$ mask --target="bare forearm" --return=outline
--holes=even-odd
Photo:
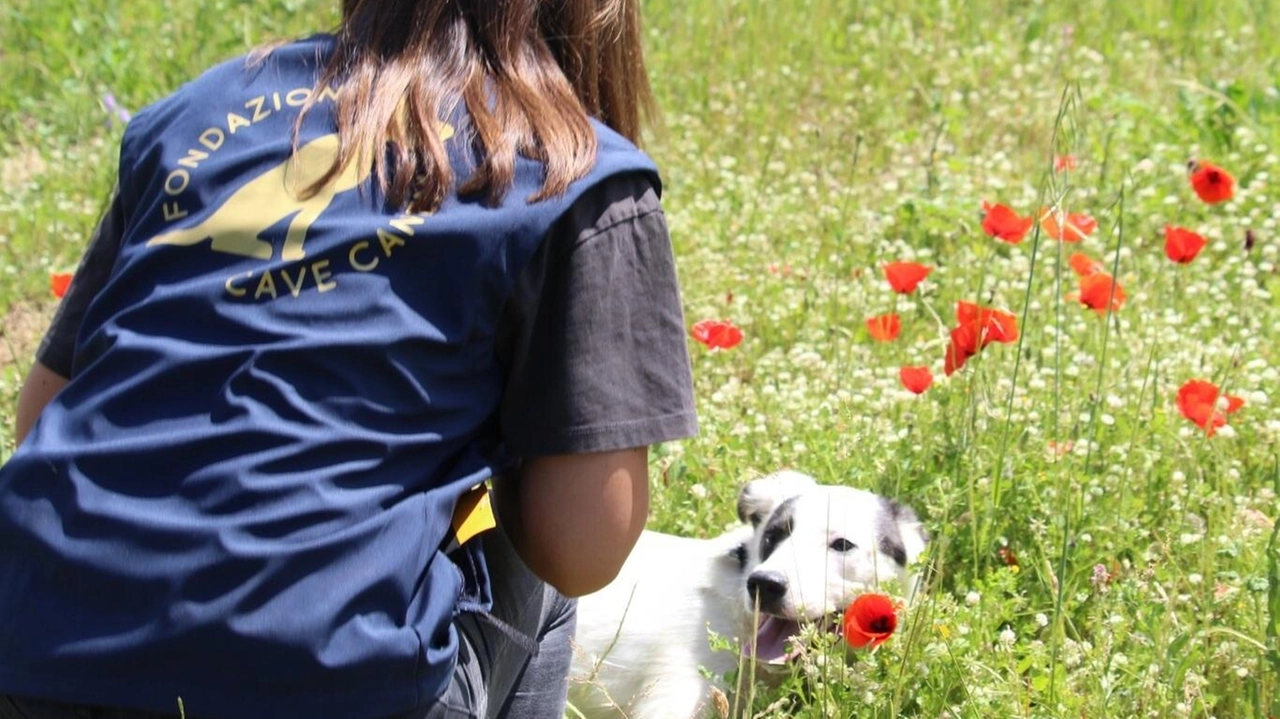
[[[505,530],[523,559],[536,574],[567,596],[579,596],[599,589],[615,577],[644,528],[648,512],[647,447],[608,452],[528,459],[517,476],[500,480],[495,485],[496,499]]]
[[[16,443],[21,445],[40,413],[48,403],[67,383],[68,379],[50,369],[37,360],[33,364],[25,380],[18,397],[15,426]]]

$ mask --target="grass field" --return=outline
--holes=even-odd
[[[918,509],[932,534],[930,590],[885,646],[849,657],[816,645],[782,684],[739,699],[744,716],[925,717],[1211,717],[1244,719],[1280,716],[1280,298],[1280,185],[1280,11],[1271,0],[1080,2],[789,0],[647,0],[648,53],[664,120],[647,145],[666,176],[665,202],[677,252],[688,320],[729,319],[745,332],[740,346],[715,352],[691,345],[703,434],[655,452],[653,528],[697,536],[716,534],[733,521],[734,495],[743,480],[784,466],[894,496]],[[8,0],[0,9],[0,145],[0,459],[9,452],[16,387],[51,310],[50,273],[72,271],[111,183],[121,123],[102,98],[136,110],[208,65],[265,40],[328,26],[337,3],[300,0],[154,2],[145,0]],[[1019,323],[1016,341],[989,345],[948,378],[943,367],[959,300],[1007,310]],[[1019,245],[995,239],[982,229],[984,200],[1032,217],[1042,206],[1092,215],[1098,227],[1078,244],[1056,241],[1036,224]],[[1245,402],[1212,436],[1183,415],[1176,401],[1180,386],[1200,378]],[[1112,312],[1084,308],[1069,257],[1089,255],[1123,288],[1125,302]],[[1234,198],[1215,205],[1200,201],[1188,180],[1188,160],[1211,160],[1235,176]],[[917,261],[933,270],[913,294],[893,293],[880,271],[890,261]],[[1195,229],[1209,244],[1187,265],[1165,256],[1165,225]],[[936,382],[920,396],[902,389],[897,372],[906,365],[930,367]],[[893,341],[873,341],[865,320],[897,313],[902,333]],[[1055,171],[1055,159],[1070,155],[1075,168]]]

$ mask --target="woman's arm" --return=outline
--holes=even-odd
[[[647,464],[648,447],[534,458],[525,460],[518,471],[493,483],[501,524],[519,554],[534,573],[565,595],[573,598],[599,590],[616,576],[644,528],[649,508]]]
[[[73,281],[59,304],[49,327],[36,353],[36,358],[20,391],[15,426],[15,435],[18,444],[23,441],[48,402],[68,383],[74,360],[76,338],[89,304],[106,283],[119,251],[120,240],[125,226],[124,212],[118,192],[113,189],[107,208],[99,219],[87,248],[75,272]]]
[[[50,369],[37,359],[30,370],[19,393],[15,425],[16,444],[21,444],[29,432],[36,419],[47,404],[68,382],[68,378]]]
[[[656,179],[643,172],[614,176],[585,193],[557,224],[522,273],[505,308],[495,352],[508,374],[499,419],[508,454],[524,461],[493,482],[500,522],[525,563],[540,577],[565,595],[578,596],[601,588],[617,575],[642,530],[649,510],[648,446],[696,434],[696,419],[689,359],[671,242],[657,192]]]

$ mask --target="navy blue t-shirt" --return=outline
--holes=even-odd
[[[530,205],[525,200],[541,186],[542,167],[520,158],[515,184],[498,207],[451,195],[433,215],[405,214],[385,205],[364,168],[352,166],[315,197],[295,192],[329,166],[337,147],[329,108],[340,89],[323,89],[293,154],[293,125],[330,48],[330,38],[318,37],[279,49],[251,70],[242,59],[219,66],[134,118],[122,143],[119,189],[124,232],[111,274],[83,315],[71,382],[45,409],[29,437],[0,471],[0,692],[169,712],[180,697],[191,715],[254,717],[378,717],[425,705],[439,694],[450,674],[458,642],[451,620],[459,609],[484,609],[485,578],[442,552],[459,494],[501,470],[504,460],[498,426],[504,383],[494,349],[504,305],[549,229],[586,190],[615,175],[656,172],[646,156],[598,123],[600,150],[594,170],[560,197]],[[445,131],[454,157],[467,157],[465,117],[453,117]]]

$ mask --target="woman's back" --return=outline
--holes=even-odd
[[[587,190],[612,175],[657,172],[629,142],[596,122],[591,124],[598,152],[587,173],[556,195],[531,203],[547,179],[544,163],[517,155],[506,193],[458,193],[475,169],[477,131],[462,105],[437,120],[453,182],[432,212],[410,213],[388,200],[370,164],[349,164],[320,187],[312,186],[339,157],[334,109],[343,87],[315,87],[335,42],[327,35],[273,49],[264,60],[223,63],[135,117],[124,138],[115,207],[121,233],[112,270],[81,321],[71,382],[46,408],[30,436],[0,473],[0,547],[24,552],[23,564],[0,561],[0,641],[6,665],[24,667],[25,676],[4,676],[6,691],[37,696],[75,686],[73,701],[169,709],[178,695],[199,713],[245,717],[294,715],[379,716],[437,697],[448,677],[459,638],[451,625],[459,606],[483,608],[490,598],[476,551],[447,554],[452,510],[460,495],[499,472],[504,462],[496,421],[505,374],[494,348],[504,307],[518,278],[556,220]]]

